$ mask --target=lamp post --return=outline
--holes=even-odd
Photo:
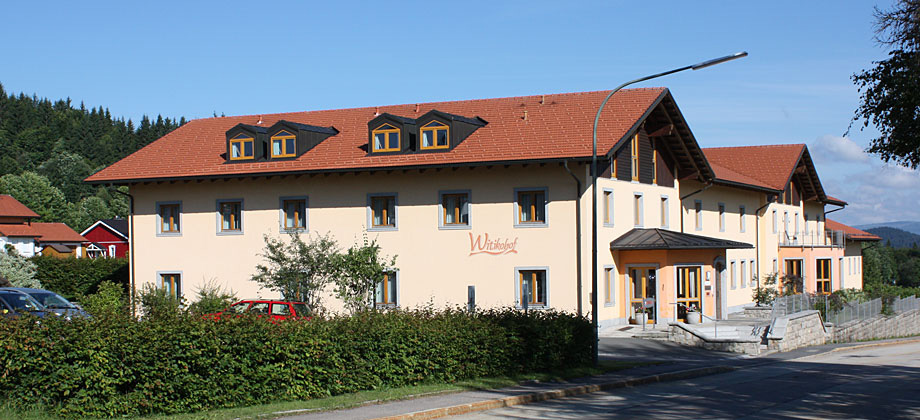
[[[598,362],[598,280],[597,257],[598,253],[597,240],[597,195],[596,191],[597,181],[597,129],[602,110],[610,99],[616,92],[629,85],[687,70],[699,70],[729,61],[747,56],[747,52],[739,52],[734,54],[659,73],[629,81],[617,87],[607,95],[599,107],[594,121],[591,169],[592,183],[592,300],[592,325],[594,330],[593,353],[593,361],[596,366]]]

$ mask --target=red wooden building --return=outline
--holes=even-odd
[[[124,219],[104,219],[98,221],[81,233],[89,242],[86,248],[87,257],[96,258],[101,257],[116,258],[126,258],[129,251],[129,238],[128,221]]]

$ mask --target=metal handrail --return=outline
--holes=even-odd
[[[713,321],[714,327],[714,338],[718,338],[717,329],[718,324],[718,320],[712,318],[705,315],[701,310],[699,311],[693,310],[685,304],[681,302],[676,302],[672,305],[677,305],[682,306],[689,312],[698,312],[700,315],[702,317]],[[675,316],[676,314],[676,308],[675,310]]]

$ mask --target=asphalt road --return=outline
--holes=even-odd
[[[872,347],[828,353],[802,359],[782,361],[742,369],[734,372],[689,380],[623,389],[457,416],[455,419],[550,419],[669,418],[693,419],[710,418],[735,418],[764,419],[789,418],[812,419],[836,418],[859,419],[920,419],[920,342]]]

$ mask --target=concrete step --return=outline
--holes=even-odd
[[[666,331],[649,330],[643,331],[639,330],[634,332],[633,335],[634,338],[646,339],[657,340],[668,340],[668,332]]]

